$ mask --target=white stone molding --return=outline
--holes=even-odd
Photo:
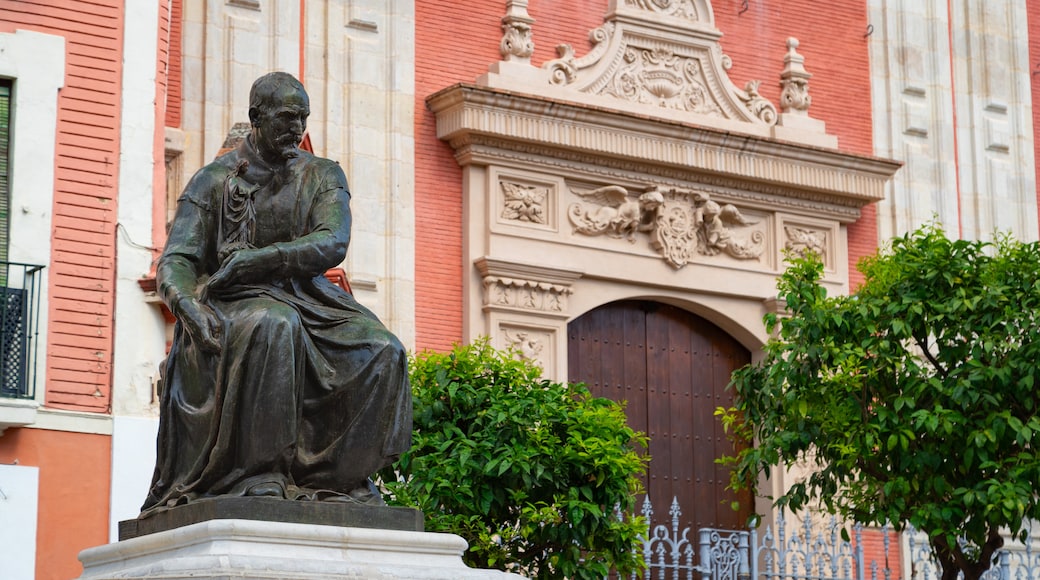
[[[988,239],[999,231],[1010,232],[1023,241],[1038,240],[1038,223],[1032,103],[1033,67],[1029,59],[1029,19],[1025,4],[1016,2],[951,2],[954,37],[951,45],[954,73],[954,94],[958,155],[959,184],[961,192],[961,224],[965,238]]]
[[[495,166],[488,174],[488,208],[487,223],[493,229],[500,231],[511,231],[522,236],[528,235],[532,232],[541,232],[545,234],[554,234],[559,230],[561,193],[565,188],[565,183],[562,178],[535,171],[530,171],[514,166]]]
[[[519,328],[513,328],[503,325],[501,327],[502,335],[505,339],[507,346],[515,351],[522,359],[532,361],[538,361],[546,346],[550,338],[550,333],[533,333],[527,329]]]
[[[847,254],[844,248],[847,243],[844,237],[844,230],[831,220],[821,219],[803,215],[794,215],[778,212],[775,216],[777,226],[776,230],[776,245],[780,252],[779,261],[781,265],[793,257],[804,257],[809,251],[814,253],[823,261],[825,279],[831,273],[847,267]]]
[[[459,164],[497,165],[520,159],[538,159],[539,164],[566,166],[587,163],[606,175],[612,170],[677,178],[683,181],[733,187],[749,192],[768,192],[767,197],[787,199],[776,203],[805,203],[848,223],[859,218],[858,207],[883,199],[885,183],[900,165],[890,160],[806,146],[748,135],[736,138],[730,133],[702,126],[653,119],[619,110],[592,108],[533,95],[526,95],[460,83],[432,95],[427,102],[437,116],[437,136],[453,145]]]
[[[149,579],[174,578],[222,579],[231,578],[322,580],[333,578],[376,578],[388,580],[499,579],[523,579],[519,575],[493,570],[468,568],[460,558],[468,545],[464,539],[453,534],[416,532],[246,520],[210,520],[186,526],[84,550],[79,556],[84,568],[81,580]]]
[[[513,311],[536,314],[540,316],[554,318],[568,318],[568,298],[572,293],[571,284],[581,276],[580,272],[571,271],[483,257],[474,262],[482,278],[483,292],[483,305],[486,310]]]
[[[624,238],[631,242],[635,242],[637,232],[645,232],[653,227],[650,221],[657,208],[665,201],[658,191],[648,191],[634,198],[623,186],[605,186],[588,191],[577,191],[571,192],[583,198],[581,202],[571,203],[567,213],[576,233],[591,236],[605,234],[615,238]]]
[[[571,292],[569,288],[542,282],[520,279],[489,276],[484,276],[485,300],[485,305],[489,307],[526,310],[556,314],[562,314],[566,309],[566,298]]]
[[[1038,239],[1035,159],[1030,86],[1037,80],[1028,57],[1028,21],[1025,5],[1011,2],[948,2],[944,0],[869,0],[868,9],[874,32],[869,38],[874,110],[887,113],[873,116],[875,153],[904,161],[907,167],[893,179],[890,192],[878,208],[880,238],[898,236],[936,218],[952,235],[975,239],[989,238],[995,230],[1010,231],[1020,240]]]
[[[494,345],[499,348],[512,348],[523,358],[539,364],[546,378],[562,381],[566,380],[566,367],[560,361],[566,361],[566,319],[574,317],[569,308],[569,300],[573,292],[573,285],[582,277],[582,272],[520,262],[481,257],[473,262],[483,285],[483,313],[470,339],[481,333],[490,336]]]

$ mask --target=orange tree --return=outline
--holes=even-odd
[[[392,504],[416,507],[425,513],[426,530],[459,534],[470,543],[464,559],[468,565],[513,571],[535,579],[569,578],[601,580],[614,568],[624,577],[641,568],[641,535],[646,532],[644,519],[632,517],[646,461],[635,449],[645,445],[645,437],[629,428],[621,405],[607,399],[593,397],[584,386],[543,380],[539,367],[491,347],[485,338],[445,353],[426,352],[411,358],[410,367],[414,406],[413,448],[381,474]]]
[[[993,243],[949,240],[937,226],[929,226],[892,242],[888,248],[860,264],[866,282],[851,296],[828,297],[820,283],[822,264],[813,258],[794,260],[777,285],[789,311],[784,316],[768,315],[765,324],[776,337],[767,343],[763,362],[737,371],[731,383],[737,401],[734,407],[717,411],[742,444],[754,441],[731,459],[734,487],[754,489],[760,473],[808,459],[816,468],[774,502],[797,510],[816,500],[831,510],[864,524],[910,524],[927,533],[945,580],[952,580],[962,571],[967,580],[975,580],[990,566],[995,552],[1003,545],[1001,528],[1024,538],[1023,520],[1040,518],[1040,427],[1037,364],[1040,359],[1040,247],[1001,238]]]

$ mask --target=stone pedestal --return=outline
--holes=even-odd
[[[266,579],[321,580],[343,579],[414,580],[466,580],[471,579],[520,580],[522,576],[496,571],[466,568],[461,559],[467,543],[460,537],[448,534],[236,519],[213,519],[85,550],[78,555],[85,568],[80,580],[151,579],[175,580],[188,579]]]

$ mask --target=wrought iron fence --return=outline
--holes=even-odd
[[[790,521],[782,512],[765,529],[727,530],[706,528],[698,531],[696,540],[690,538],[691,529],[678,527],[682,509],[674,498],[669,510],[670,524],[650,525],[654,508],[647,497],[640,512],[649,522],[642,549],[646,569],[641,576],[643,580],[828,580],[891,580],[896,577],[911,580],[936,580],[941,577],[941,571],[931,555],[927,537],[911,529],[903,534],[905,551],[901,559],[899,546],[894,545],[891,527],[883,527],[875,538],[879,543],[871,559],[865,551],[866,530],[858,525],[847,528],[835,517],[807,513]],[[1032,536],[1025,543],[1010,542],[999,552],[994,565],[983,580],[1040,580],[1040,537]],[[639,575],[633,573],[630,580],[639,580]]]
[[[1027,527],[1028,537],[1025,542],[1008,542],[995,556],[993,566],[982,575],[982,580],[1040,580],[1040,535],[1034,534],[1032,527]],[[910,528],[905,534],[906,545],[909,556],[910,568],[907,575],[907,580],[930,580],[941,577],[941,569],[931,556],[931,550],[926,534]]]
[[[35,372],[39,327],[41,284],[43,266],[21,263],[0,261],[0,397],[32,399],[35,395]]]

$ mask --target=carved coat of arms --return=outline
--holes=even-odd
[[[746,218],[733,204],[719,204],[704,193],[676,189],[648,188],[636,198],[621,186],[608,186],[577,194],[583,197],[584,203],[575,203],[570,206],[568,215],[577,233],[590,236],[602,234],[634,242],[638,231],[649,234],[651,246],[673,267],[681,268],[691,261],[696,254],[711,256],[722,254],[741,260],[760,258],[765,248],[765,237],[762,231],[755,230],[746,235],[739,235],[734,228],[753,225],[758,222]]]

